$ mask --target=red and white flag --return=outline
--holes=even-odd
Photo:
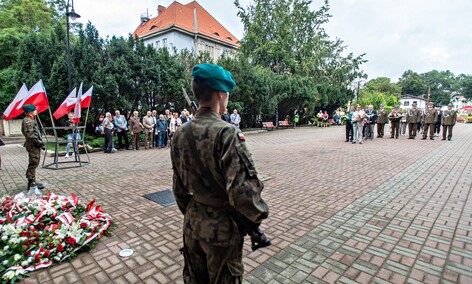
[[[28,94],[28,90],[25,84],[24,83],[13,100],[7,108],[3,113],[3,118],[6,120],[11,120],[24,112],[20,109],[17,109],[18,105],[26,98]]]
[[[29,90],[27,97],[18,105],[17,110],[21,109],[25,104],[31,104],[35,105],[38,113],[40,113],[48,109],[49,105],[47,96],[45,88],[41,79]]]
[[[56,120],[69,113],[75,105],[77,100],[76,96],[77,90],[76,92],[76,88],[74,88],[71,93],[70,93],[59,107],[54,113],[53,115]]]
[[[86,108],[90,107],[91,103],[92,94],[93,90],[93,86],[91,86],[87,92],[82,95],[81,102],[81,106],[82,108]]]
[[[74,110],[73,120],[74,124],[78,124],[80,122],[81,114],[81,105],[82,91],[83,83],[81,83],[77,94],[77,98]]]

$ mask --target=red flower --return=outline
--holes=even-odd
[[[50,256],[50,251],[45,251],[44,256],[47,258],[51,257]]]
[[[69,243],[70,245],[74,245],[76,242],[77,241],[73,238],[69,237],[68,239],[67,237],[67,241],[66,239],[67,243]]]
[[[45,226],[45,224],[43,223],[41,223],[37,226],[41,229],[43,229]]]
[[[30,236],[29,232],[25,231],[23,231],[19,233],[19,236],[22,237],[29,237]]]
[[[42,246],[40,249],[40,252],[44,252],[45,250]]]
[[[87,224],[86,223],[82,223],[81,222],[80,227],[84,229],[87,228]]]
[[[37,253],[34,258],[35,261],[39,262],[40,260],[40,255],[41,254]]]
[[[0,224],[3,224],[4,222],[4,220],[0,219]]]
[[[64,251],[64,245],[63,247],[62,243],[59,243],[56,248],[58,252],[60,252]]]
[[[31,252],[29,251],[27,251],[23,254],[26,256],[30,256],[31,254]],[[29,244],[28,247],[29,249]]]

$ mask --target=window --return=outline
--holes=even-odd
[[[160,42],[158,39],[155,43],[156,48],[160,48]]]
[[[163,42],[163,48],[167,48],[167,38],[166,38],[162,40]]]
[[[409,106],[409,101],[404,101],[404,106]]]

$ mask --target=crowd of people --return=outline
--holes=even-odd
[[[193,119],[193,115],[187,109],[183,109],[180,113],[176,112],[171,113],[171,111],[167,109],[164,114],[157,115],[157,110],[147,111],[145,116],[139,117],[139,111],[134,111],[128,119],[117,110],[116,110],[113,116],[109,111],[104,115],[100,115],[98,124],[95,129],[96,133],[104,136],[105,140],[103,148],[105,153],[112,153],[123,150],[139,150],[141,142],[140,137],[144,132],[144,147],[146,150],[155,148],[159,149],[167,147],[170,144],[174,134],[181,125]],[[227,108],[224,112],[221,115],[221,119],[239,128],[241,121],[241,117],[235,108],[232,114],[228,114]],[[71,155],[70,150],[73,138],[72,130],[67,132],[69,143],[66,150],[66,158]],[[74,127],[72,120],[74,115],[70,114],[66,127]],[[114,137],[116,134],[118,144],[115,149]],[[80,136],[75,138],[80,139]]]
[[[377,138],[384,138],[385,132],[385,125],[390,122],[390,139],[398,139],[400,135],[406,135],[407,125],[408,127],[408,139],[415,139],[418,133],[422,133],[422,140],[430,139],[434,141],[434,137],[439,137],[442,125],[443,130],[442,135],[442,140],[452,140],[452,131],[457,119],[457,112],[452,109],[452,105],[448,105],[446,110],[442,111],[440,106],[434,107],[434,103],[429,102],[424,110],[418,109],[417,104],[413,103],[411,109],[404,109],[400,111],[399,106],[395,106],[391,112],[387,111],[382,103],[379,110],[375,110],[372,104],[363,109],[359,104],[356,111],[352,105],[345,117],[346,123],[346,138],[345,142],[357,143],[361,144],[366,140],[373,140],[375,135],[374,132],[376,125],[377,134]]]

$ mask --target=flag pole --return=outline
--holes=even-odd
[[[85,135],[87,120],[88,120],[89,108],[91,107],[87,107],[86,116],[84,124],[83,136],[85,140]]]

